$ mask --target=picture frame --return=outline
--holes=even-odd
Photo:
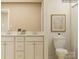
[[[64,14],[52,14],[51,17],[51,32],[65,32],[66,30],[66,15]]]

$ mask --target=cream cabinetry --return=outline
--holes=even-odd
[[[4,36],[6,37],[2,37],[2,42],[0,43],[2,43],[1,47],[2,51],[1,52],[2,58],[0,59],[44,59],[44,37],[42,36],[20,36],[22,37],[18,36],[13,36],[11,37],[7,36],[9,37]]]
[[[1,59],[14,59],[14,44],[13,37],[2,37],[1,48]],[[10,41],[10,39],[11,39],[11,40]]]
[[[25,59],[35,59],[34,50],[34,43],[32,42],[26,42],[25,45],[26,45],[25,48],[26,49],[25,54]]]
[[[24,42],[24,37],[15,37],[15,45],[14,43],[15,47],[15,59],[24,59],[24,50],[25,52],[24,45],[25,47]]]
[[[43,39],[44,41],[43,37],[26,37],[25,46],[25,51],[26,49],[25,54],[25,59],[44,59],[44,43]]]
[[[35,59],[44,59],[44,47],[43,42],[36,42],[35,45]]]

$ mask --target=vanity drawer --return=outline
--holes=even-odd
[[[15,41],[24,41],[24,37],[15,37]]]
[[[18,50],[24,50],[24,42],[15,42],[15,49]]]
[[[24,59],[24,52],[16,52],[15,57],[15,59]]]
[[[1,37],[1,41],[14,41],[14,37]]]
[[[43,37],[26,37],[26,40],[24,41],[43,41],[44,40]]]

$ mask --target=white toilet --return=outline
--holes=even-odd
[[[65,59],[65,57],[68,53],[68,52],[65,48],[64,50],[65,44],[65,40],[63,36],[61,35],[56,36],[58,37],[54,37],[54,43],[56,51],[56,55],[58,56],[58,59]]]

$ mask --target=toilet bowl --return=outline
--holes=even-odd
[[[68,53],[66,49],[59,48],[57,49],[56,50],[56,54],[58,57],[58,59],[65,59],[65,57]]]
[[[67,49],[63,48],[65,47],[65,39],[61,34],[60,36],[54,37],[54,43],[56,51],[56,55],[58,56],[58,59],[65,59],[65,57],[68,53]]]

